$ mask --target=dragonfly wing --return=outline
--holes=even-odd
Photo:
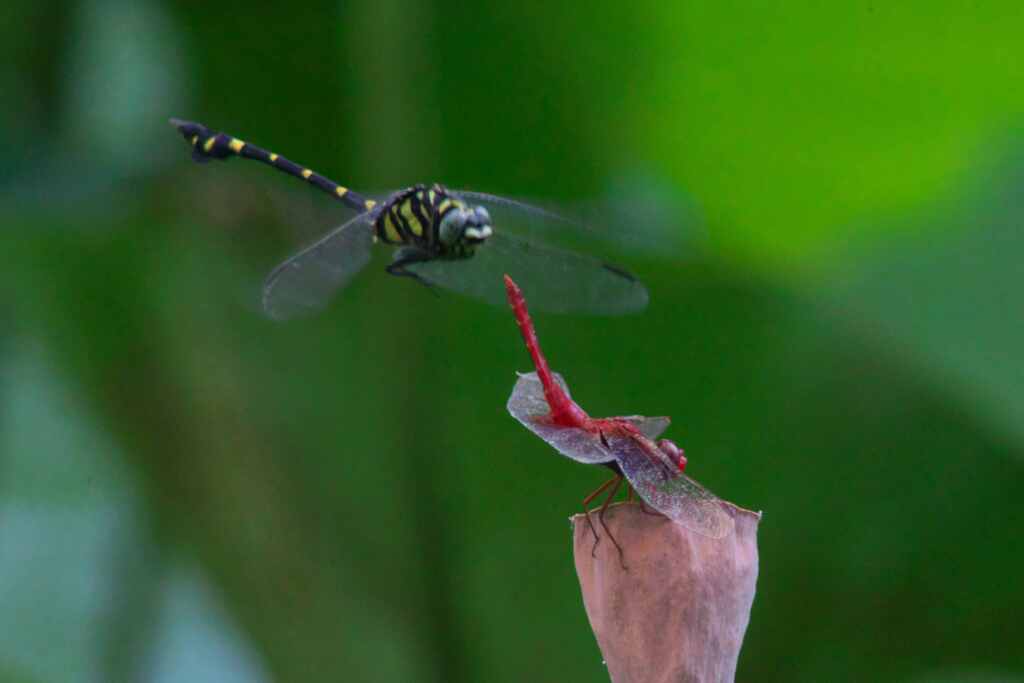
[[[360,214],[277,266],[266,279],[263,291],[264,310],[270,317],[280,320],[311,314],[324,308],[334,293],[346,285],[369,261],[372,243],[372,230],[368,214]]]
[[[638,415],[613,418],[615,419],[627,421],[639,429],[643,435],[652,440],[657,439],[667,428],[672,420],[666,416],[649,417]]]
[[[521,374],[507,404],[508,411],[528,429],[545,441],[566,457],[587,464],[598,464],[615,461],[615,457],[601,442],[597,435],[578,428],[561,427],[545,422],[550,412],[548,404],[544,396],[542,385],[535,372]],[[561,376],[555,373],[555,380],[568,392],[568,388]]]
[[[514,223],[519,232],[539,230],[546,232],[559,231],[567,229],[583,234],[592,232],[587,225],[544,208],[517,200],[485,193],[460,190],[456,190],[452,192],[468,204],[485,206],[492,215],[492,219],[498,226],[502,223]]]
[[[487,286],[495,271],[512,276],[531,298],[536,309],[557,313],[623,314],[642,310],[647,304],[647,291],[632,275],[618,267],[576,252],[576,246],[582,240],[586,246],[592,244],[600,236],[589,225],[563,216],[553,211],[513,199],[477,192],[454,190],[453,194],[469,204],[484,206],[490,213],[497,239],[492,238],[478,249],[478,256],[496,263],[496,268],[486,269],[480,262],[481,271],[489,271],[482,278]],[[459,291],[493,302],[504,298],[499,286],[496,295],[490,285],[483,291],[462,286]],[[557,245],[562,243],[573,244],[567,250]],[[554,297],[547,296],[548,292],[556,292]]]
[[[642,310],[649,300],[645,286],[628,273],[592,257],[539,244],[501,231],[496,224],[494,234],[466,260],[433,260],[408,267],[430,283],[501,306],[507,303],[502,277],[505,273],[513,278],[530,301],[533,309],[553,313],[578,313],[602,315],[626,314]]]
[[[733,520],[715,495],[678,470],[676,466],[652,441],[614,435],[608,439],[610,448],[625,476],[639,496],[650,506],[691,531],[713,538],[722,538],[733,529]]]

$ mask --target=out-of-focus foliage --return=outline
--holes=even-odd
[[[0,26],[0,148],[6,160],[0,175],[0,406],[0,679],[17,681],[108,680],[600,681],[606,677],[577,592],[566,519],[602,474],[557,457],[504,412],[505,399],[528,360],[508,311],[451,296],[438,297],[382,273],[383,255],[319,318],[279,326],[258,314],[258,282],[275,262],[346,215],[276,174],[240,161],[196,167],[165,117],[190,117],[279,151],[355,188],[378,189],[429,181],[580,206],[613,205],[621,260],[646,280],[653,300],[644,315],[615,319],[536,316],[545,350],[591,414],[670,414],[694,476],[727,499],[763,511],[759,591],[740,664],[740,680],[1022,680],[1024,659],[1019,643],[1021,491],[1024,487],[1021,149],[1024,8],[1018,3],[631,3],[480,5],[402,0],[345,4],[31,3],[14,0]]]

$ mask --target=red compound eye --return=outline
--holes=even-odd
[[[675,443],[667,439],[662,439],[658,441],[659,448],[667,455],[668,455],[677,466],[680,471],[684,471],[687,463],[684,451],[678,447]]]

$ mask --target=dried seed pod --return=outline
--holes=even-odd
[[[723,538],[712,538],[693,532],[663,516],[644,511],[636,503],[610,506],[604,520],[622,548],[625,570],[614,545],[603,538],[597,545],[584,515],[573,516],[575,561],[587,615],[614,683],[732,682],[754,597],[758,566],[756,534],[761,515],[721,501],[734,521],[734,531]]]

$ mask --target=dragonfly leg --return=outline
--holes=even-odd
[[[597,489],[583,499],[583,507],[588,524],[595,538],[594,549],[600,539],[592,522],[590,516],[590,511],[587,506],[599,495],[610,487],[612,484],[621,479],[619,475],[603,483],[598,489]]]
[[[619,554],[620,564],[624,570],[627,569],[624,560],[624,554],[622,549],[608,528],[604,520],[604,516],[609,505],[614,498],[623,480],[623,476],[619,475],[613,480],[614,484],[600,509],[598,515],[599,521],[608,536],[617,549]],[[596,549],[597,543],[595,542],[592,552],[592,556]]]
[[[400,277],[409,277],[427,288],[436,294],[433,285],[425,279],[416,273],[406,269],[406,266],[428,261],[433,260],[434,257],[422,250],[414,247],[402,247],[395,252],[393,261],[385,269],[388,274]]]

